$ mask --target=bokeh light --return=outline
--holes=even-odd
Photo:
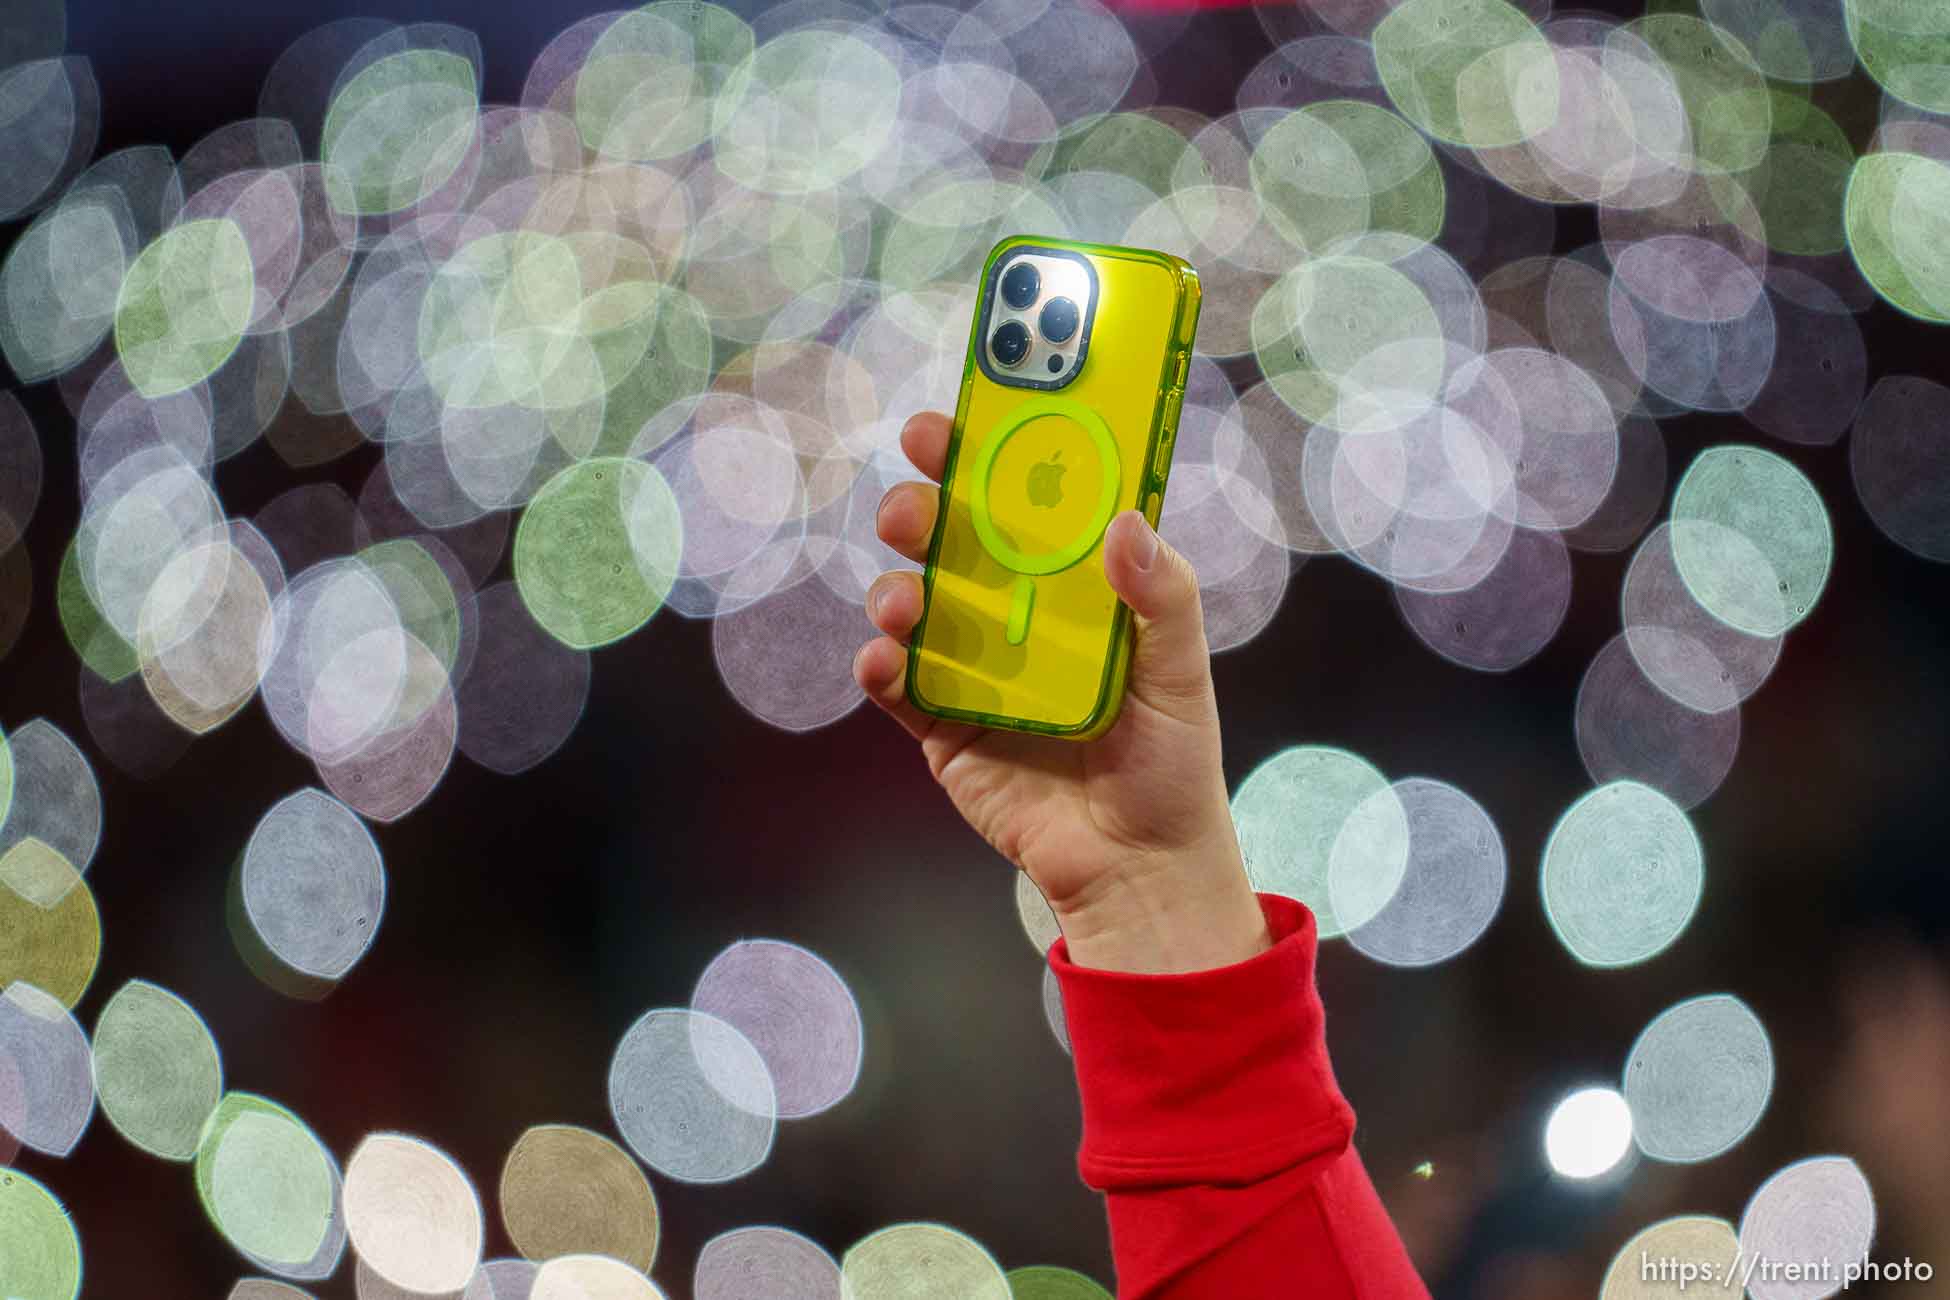
[[[1424,778],[1410,778],[1392,786],[1408,825],[1408,855],[1400,888],[1377,913],[1348,932],[1348,943],[1374,960],[1392,966],[1425,967],[1455,958],[1483,936],[1501,907],[1508,871],[1501,835],[1482,806],[1454,786]]]
[[[1695,1162],[1715,1157],[1742,1140],[1757,1125],[1773,1093],[1774,1060],[1768,1035],[1752,1010],[1731,995],[1708,995],[1680,1003],[1656,1016],[1640,1035],[1624,1067],[1622,1088],[1632,1113],[1634,1138],[1645,1155],[1668,1162]]]
[[[1045,1266],[1031,1266],[1011,1270],[1007,1276],[1013,1300],[1112,1300],[1111,1293],[1088,1276],[1069,1269]]]
[[[1554,933],[1575,958],[1589,966],[1614,967],[1644,962],[1674,943],[1695,914],[1703,888],[1703,856],[1698,834],[1677,804],[1650,787],[1631,781],[1617,781],[1595,789],[1572,805],[1560,819],[1545,847],[1541,879],[1545,913]]]
[[[1672,506],[1672,546],[1675,565],[1699,604],[1727,625],[1755,637],[1777,636],[1807,617],[1825,586],[1832,561],[1833,542],[1828,516],[1815,488],[1788,460],[1758,448],[1729,446],[1703,452],[1681,478]]]
[[[372,944],[384,909],[385,873],[377,845],[359,819],[341,803],[315,788],[286,797],[266,812],[246,845],[235,873],[232,903],[242,922],[237,938],[247,962],[260,977],[287,992],[313,988],[323,991],[346,974]]]
[[[1026,937],[1039,953],[1047,953],[1061,933],[1060,925],[1054,911],[1033,879],[1026,872],[1018,871],[1015,875],[1015,894],[1017,913]]]
[[[1297,899],[1315,911],[1320,937],[1334,937],[1370,921],[1388,904],[1401,884],[1410,853],[1410,830],[1402,803],[1386,779],[1367,762],[1342,750],[1302,745],[1284,751],[1257,767],[1233,796],[1232,809],[1248,871],[1257,889]]]
[[[535,1275],[540,1267],[532,1261],[517,1259],[498,1259],[485,1261],[470,1282],[466,1300],[528,1300]]]
[[[168,232],[136,257],[122,282],[114,323],[118,355],[138,393],[152,399],[179,392],[210,377],[231,357],[249,324],[254,291],[248,243],[238,223],[225,218],[191,221]]]
[[[675,579],[682,545],[682,522],[678,504],[656,469],[639,461],[611,458],[580,462],[564,469],[537,493],[524,513],[514,544],[515,575],[529,610],[539,623],[572,648],[588,649],[620,639],[637,629],[657,611]]]
[[[694,1300],[740,1300],[754,1290],[777,1300],[839,1300],[841,1293],[840,1266],[822,1246],[799,1234],[780,1227],[756,1226],[732,1230],[710,1239],[699,1252],[693,1283]]]
[[[1673,525],[1662,523],[1646,535],[1628,567],[1621,599],[1625,641],[1638,668],[1648,681],[1676,702],[1696,712],[1717,713],[1731,709],[1752,695],[1769,677],[1782,651],[1781,637],[1752,635],[1726,624],[1699,603],[1675,563]]]
[[[0,992],[0,1127],[26,1148],[56,1157],[68,1156],[80,1141],[94,1115],[96,1098],[91,1065],[90,1045],[83,1029],[59,1000],[30,984],[15,981]]]
[[[685,1009],[659,1009],[646,1013],[625,1033],[612,1058],[608,1080],[609,1112],[624,1140],[640,1159],[666,1177],[689,1183],[719,1183],[742,1177],[760,1166],[770,1154],[779,1117],[774,1082],[765,1058],[741,1031],[717,1017]]]
[[[660,1226],[657,1202],[646,1177],[630,1156],[610,1140],[588,1130],[559,1124],[531,1127],[514,1144],[502,1169],[499,1197],[503,1224],[516,1248],[530,1260],[546,1260],[558,1255],[600,1254],[614,1257],[647,1272],[655,1260]]]
[[[38,718],[14,729],[5,740],[9,752],[11,797],[5,817],[0,819],[0,861],[34,841],[62,857],[75,873],[85,873],[92,864],[101,839],[103,814],[100,790],[89,760],[67,735],[46,719]],[[42,906],[53,906],[67,889],[65,884],[58,891],[41,893]]]
[[[1653,1277],[1647,1278],[1646,1260],[1673,1261],[1678,1265],[1714,1270],[1706,1278],[1738,1277],[1737,1270],[1740,1244],[1732,1224],[1722,1219],[1688,1214],[1664,1220],[1641,1231],[1621,1247],[1606,1272],[1600,1292],[1600,1300],[1665,1300],[1680,1293],[1679,1278],[1662,1276],[1656,1264]]]
[[[1551,47],[1523,12],[1498,0],[1411,0],[1393,10],[1372,32],[1374,55],[1383,86],[1398,109],[1434,138],[1448,143],[1482,148],[1515,145],[1553,126],[1558,114],[1558,83]]]
[[[1063,1051],[1069,1055],[1072,1051],[1060,982],[1052,966],[1044,965],[1041,977],[1041,1004],[1045,1021]]]
[[[309,1300],[309,1293],[287,1283],[261,1278],[245,1278],[239,1280],[229,1293],[226,1300]]]
[[[589,693],[590,665],[587,653],[568,648],[547,633],[527,615],[515,583],[503,582],[482,590],[477,598],[480,643],[474,664],[459,692],[460,724],[457,745],[466,756],[490,771],[510,776],[533,767],[558,750],[581,717]]]
[[[99,90],[90,61],[82,56],[52,57],[60,52],[58,38],[48,57],[30,57],[0,69],[0,125],[4,126],[5,183],[0,185],[0,219],[11,220],[34,211],[86,164],[97,143],[102,109]],[[29,19],[30,31],[39,24]]]
[[[1592,661],[1579,688],[1575,714],[1578,745],[1587,772],[1596,784],[1628,779],[1659,791],[1685,810],[1710,797],[1731,771],[1740,743],[1740,712],[1737,706],[1704,713],[1664,692],[1644,674],[1632,653],[1629,633],[1621,633],[1608,642]],[[1656,630],[1641,628],[1643,641],[1657,643]]]
[[[101,919],[91,886],[59,851],[30,835],[9,847],[0,858],[0,930],[9,940],[0,955],[0,989],[19,981],[36,986],[70,1009],[77,1004],[91,982],[99,960],[102,943]]]
[[[665,1300],[663,1292],[642,1273],[621,1261],[602,1255],[575,1254],[558,1256],[543,1263],[536,1273],[529,1292],[529,1300]]]
[[[1950,435],[1950,389],[1919,376],[1888,376],[1876,382],[1856,417],[1850,445],[1850,461],[1857,493],[1876,526],[1895,543],[1926,559],[1950,564]]]
[[[723,1022],[744,1036],[763,1059],[772,1081],[778,1119],[803,1119],[834,1107],[851,1092],[861,1072],[864,1044],[859,1007],[842,978],[828,963],[804,948],[774,940],[745,940],[726,948],[706,967],[693,993],[690,1009]]]
[[[841,1262],[841,1297],[850,1300],[1010,1300],[1011,1288],[1004,1272],[989,1253],[971,1237],[945,1225],[933,1223],[904,1223],[885,1228],[858,1241],[846,1252]]]
[[[1616,1168],[1632,1146],[1633,1116],[1624,1098],[1614,1089],[1594,1087],[1578,1090],[1562,1098],[1551,1111],[1544,1131],[1544,1151],[1551,1169],[1564,1178],[1583,1180],[1598,1177]]]
[[[133,979],[108,1000],[97,1022],[93,1044],[93,1078],[104,1115],[123,1137],[149,1154],[168,1160],[189,1161],[195,1157],[206,1120],[214,1113],[223,1094],[221,1063],[217,1046],[202,1018],[178,996],[153,984]]]
[[[231,1246],[262,1270],[298,1280],[320,1280],[336,1270],[346,1242],[346,1226],[339,1209],[341,1186],[337,1163],[307,1125],[285,1108],[252,1093],[227,1092],[203,1126],[195,1159],[196,1189],[211,1223]]]
[[[1865,1175],[1853,1160],[1842,1156],[1822,1156],[1798,1162],[1772,1175],[1752,1194],[1739,1223],[1739,1246],[1742,1257],[1782,1261],[1829,1262],[1836,1273],[1864,1259],[1874,1238],[1877,1217],[1874,1197]],[[1817,1300],[1842,1290],[1843,1277],[1813,1279],[1758,1275],[1748,1281],[1749,1294],[1757,1300]]]
[[[1861,273],[1884,300],[1899,310],[1935,324],[1950,321],[1950,263],[1940,240],[1932,238],[1934,223],[1941,220],[1941,203],[1950,192],[1950,164],[1914,152],[1871,152],[1857,160],[1847,186],[1845,218],[1849,248]]]
[[[333,204],[343,212],[379,216],[413,206],[453,175],[475,139],[478,77],[472,61],[448,50],[429,48],[381,52],[390,39],[382,37],[355,56],[354,63],[366,63],[335,94],[322,126],[321,155]]]
[[[79,1295],[82,1275],[82,1258],[80,1242],[73,1223],[63,1206],[46,1187],[20,1170],[0,1169],[0,1239],[9,1247],[0,1258],[0,1289],[11,1295],[45,1297],[55,1300],[72,1300]]]
[[[419,1294],[439,1294],[458,1291],[467,1286],[482,1258],[484,1226],[481,1203],[465,1173],[448,1156],[424,1142],[402,1135],[381,1133],[364,1138],[346,1165],[343,1193],[345,1228],[361,1263],[392,1284]]]

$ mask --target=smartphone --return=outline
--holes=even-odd
[[[1184,259],[1153,251],[1019,235],[998,243],[985,261],[924,579],[925,609],[910,641],[906,692],[928,714],[990,727],[1077,739],[1098,737],[1116,722],[1134,641],[1131,614],[1109,587],[1100,560],[1105,529],[1117,512],[1136,507],[1155,527],[1161,510],[1200,306],[1198,275]]]

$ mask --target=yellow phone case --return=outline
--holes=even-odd
[[[926,571],[924,612],[910,642],[906,691],[916,706],[929,714],[988,726],[1076,739],[1094,739],[1116,722],[1133,643],[1130,611],[1109,588],[1101,562],[1103,532],[1116,512],[1137,507],[1155,527],[1161,509],[1200,305],[1198,275],[1183,259],[1150,251],[1019,235],[995,246],[984,266]],[[998,268],[1013,253],[1079,260],[1089,271],[1093,301],[1083,319],[1075,364],[1056,381],[1029,374],[998,379],[985,355]]]

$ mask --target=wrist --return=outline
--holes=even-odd
[[[1104,876],[1055,909],[1071,962],[1086,968],[1135,973],[1175,974],[1215,969],[1247,960],[1273,946],[1270,933],[1228,824],[1227,834],[1205,847],[1176,851],[1133,863]]]

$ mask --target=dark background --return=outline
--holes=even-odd
[[[795,1227],[835,1252],[888,1222],[940,1219],[976,1236],[1007,1266],[1056,1262],[1111,1280],[1102,1209],[1073,1171],[1079,1119],[1068,1063],[1043,1023],[1037,958],[1016,926],[1010,869],[960,823],[901,733],[867,709],[813,735],[785,735],[744,714],[716,680],[707,626],[668,615],[597,655],[587,715],[559,754],[520,778],[493,777],[460,758],[430,803],[377,835],[390,872],[386,914],[374,947],[335,995],[317,1005],[286,1000],[249,976],[223,925],[228,869],[264,808],[317,777],[253,705],[153,783],[132,782],[94,752],[78,706],[79,671],[53,609],[54,571],[77,514],[72,422],[47,384],[23,394],[42,431],[48,483],[28,538],[36,594],[23,641],[0,666],[0,726],[46,715],[98,759],[106,830],[91,876],[106,931],[102,965],[76,1014],[87,1028],[125,980],[145,977],[179,993],[206,1016],[223,1050],[227,1086],[272,1096],[300,1113],[343,1161],[368,1131],[405,1131],[442,1147],[469,1170],[489,1212],[489,1256],[510,1254],[493,1195],[507,1150],[528,1125],[562,1121],[609,1132],[603,1080],[618,1036],[647,1008],[684,1003],[707,960],[738,937],[783,937],[826,956],[862,1001],[868,1060],[856,1095],[823,1117],[782,1125],[773,1158],[753,1176],[723,1187],[685,1187],[654,1176],[666,1229],[654,1276],[673,1297],[687,1295],[696,1250],[716,1232],[759,1221]],[[1393,971],[1332,943],[1320,961],[1336,1069],[1362,1120],[1357,1144],[1431,1282],[1445,1295],[1593,1295],[1610,1255],[1642,1226],[1677,1212],[1738,1216],[1753,1188],[1786,1162],[1829,1151],[1860,1158],[1882,1205],[1877,1259],[1909,1253],[1949,1270],[1950,1199],[1873,1142],[1874,1077],[1950,1094],[1950,1060],[1863,1061],[1860,990],[1891,969],[1941,980],[1950,575],[1882,539],[1852,494],[1846,447],[1786,448],[1734,418],[1667,421],[1672,482],[1701,447],[1732,440],[1766,442],[1813,477],[1836,521],[1830,588],[1743,714],[1742,752],[1726,785],[1694,814],[1707,851],[1706,895],[1677,946],[1643,968],[1601,972],[1576,965],[1543,922],[1535,872],[1551,823],[1589,784],[1574,743],[1571,703],[1585,666],[1613,633],[1625,557],[1578,556],[1571,616],[1546,652],[1510,675],[1473,674],[1436,658],[1403,629],[1384,584],[1340,559],[1308,562],[1264,635],[1215,662],[1231,783],[1291,743],[1345,745],[1393,776],[1452,781],[1484,804],[1503,832],[1512,870],[1502,914],[1481,944],[1433,971]],[[127,5],[73,3],[69,50],[92,58],[105,111],[99,155],[142,142],[184,150],[217,126],[252,116],[263,76],[290,41],[348,14],[459,23],[482,37],[489,102],[511,102],[545,41],[598,6],[387,2]],[[1643,1164],[1597,1191],[1552,1183],[1541,1171],[1542,1116],[1569,1086],[1615,1081],[1634,1037],[1654,1014],[1682,998],[1720,990],[1748,1000],[1773,1036],[1777,1092],[1758,1130],[1733,1152],[1697,1168]],[[84,1242],[86,1295],[221,1296],[245,1268],[204,1219],[188,1169],[137,1153],[99,1116],[71,1159],[17,1158],[68,1202]],[[1250,11],[1201,15],[1153,66],[1160,100],[1218,114],[1271,43]],[[332,478],[354,492],[376,458],[368,448],[318,470],[290,471],[262,441],[216,474],[229,512],[247,516],[292,484]],[[1878,305],[1864,318],[1874,376],[1907,371],[1946,380],[1943,335]],[[1589,211],[1559,213],[1559,251],[1590,241]],[[1950,1169],[1950,1132],[1911,1133]],[[348,1259],[317,1296],[353,1295]]]

